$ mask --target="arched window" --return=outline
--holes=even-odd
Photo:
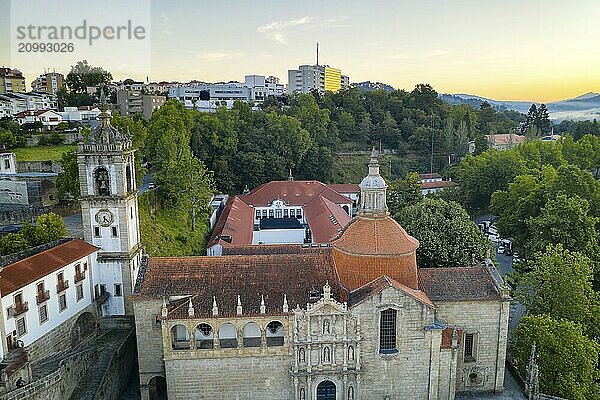
[[[301,400],[305,400],[305,390],[304,388],[300,388],[299,395],[299,399]]]
[[[188,331],[186,326],[180,324],[176,324],[171,329],[171,334],[172,350],[178,350],[189,349],[190,345],[189,340],[189,336]]]
[[[271,321],[267,326],[266,332],[267,346],[283,346],[284,342],[284,327],[280,322],[276,321]]]
[[[94,175],[95,187],[95,193],[100,196],[110,196],[110,183],[109,174],[106,168],[101,167],[96,170]]]
[[[260,347],[261,343],[261,329],[259,325],[253,322],[248,322],[250,323],[245,324],[243,328],[243,347]]]
[[[380,316],[380,353],[386,354],[393,353],[397,353],[396,338],[396,333],[397,311],[392,308],[381,311]]]
[[[323,349],[322,358],[322,362],[325,363],[330,363],[331,361],[331,351],[329,347],[327,346],[326,345]]]
[[[348,395],[347,400],[354,400],[354,390],[353,386],[349,386],[348,391]]]
[[[298,362],[300,363],[304,363],[306,361],[305,350],[304,348],[300,348],[299,350],[298,357]]]
[[[348,352],[347,357],[349,361],[354,361],[355,357],[355,353],[354,348],[353,346],[349,346],[348,349],[347,354]]]
[[[205,323],[202,323],[197,326],[195,330],[196,348],[203,349],[209,349],[213,348],[214,344],[213,339],[214,341],[214,335],[213,330],[211,326]]]
[[[230,323],[226,323],[221,325],[219,329],[219,342],[221,348],[237,348],[237,333],[236,329],[234,325]]]
[[[127,193],[128,193],[132,192],[133,188],[133,183],[132,176],[131,165],[129,164],[127,164],[126,169],[126,189]]]

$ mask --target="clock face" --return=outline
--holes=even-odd
[[[111,225],[114,221],[114,216],[110,210],[106,209],[101,209],[96,213],[95,218],[96,222],[100,225],[104,227],[107,227]]]

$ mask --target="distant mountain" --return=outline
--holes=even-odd
[[[570,99],[547,103],[550,118],[554,120],[585,120],[600,119],[600,93],[590,92]],[[486,98],[480,96],[468,94],[438,94],[439,98],[450,104],[467,104],[472,106],[478,108],[482,102],[486,101],[498,111],[511,110],[517,111],[525,114],[534,102],[538,107],[541,103],[529,101],[519,101],[497,100]]]
[[[388,92],[392,92],[396,89],[390,85],[384,83],[378,82],[364,81],[366,82],[352,83],[351,86],[368,92],[378,90],[383,90]]]

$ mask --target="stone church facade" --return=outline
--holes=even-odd
[[[132,299],[135,314],[142,399],[284,399],[307,400],[409,399],[453,399],[458,392],[502,392],[510,300],[507,289],[491,262],[460,268],[416,268],[417,240],[411,237],[388,214],[385,200],[387,186],[379,174],[378,160],[373,153],[368,175],[361,183],[361,201],[359,213],[329,245],[312,246],[290,245],[240,246],[239,254],[215,257],[150,258],[142,267]]]

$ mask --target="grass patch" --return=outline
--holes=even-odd
[[[140,229],[142,243],[147,253],[153,256],[171,256],[206,255],[206,240],[209,228],[207,216],[200,216],[196,222],[196,231],[191,232],[191,219],[188,213],[182,210],[172,209],[159,209],[155,206],[154,193],[150,190],[139,197]]]
[[[59,146],[40,146],[16,148],[17,149],[10,150],[15,153],[18,162],[45,161],[56,161],[60,160],[64,152],[74,150],[78,147],[75,145],[61,145]]]

